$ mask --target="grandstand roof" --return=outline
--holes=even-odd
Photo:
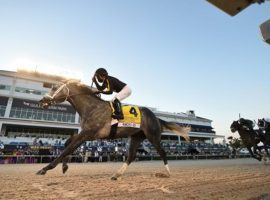
[[[167,117],[168,116],[175,118],[181,118],[185,119],[189,118],[193,120],[196,120],[208,122],[212,122],[212,120],[205,118],[199,117],[194,115],[190,115],[186,113],[180,112],[182,113],[174,113],[163,111],[154,110],[153,112],[161,116]]]
[[[13,71],[0,70],[0,75],[14,77],[20,78],[37,81],[40,82],[44,82],[44,81],[52,83],[56,83],[67,80],[71,80],[63,76],[53,75],[43,73],[36,71],[31,71],[25,70],[19,69],[21,70],[17,70],[17,72]],[[73,80],[80,81],[79,79],[75,79]]]

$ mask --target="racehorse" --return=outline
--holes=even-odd
[[[61,162],[63,162],[62,169],[63,173],[67,172],[68,167],[67,163],[69,155],[83,143],[87,141],[99,139],[112,139],[111,135],[112,109],[110,102],[105,101],[98,97],[96,95],[91,88],[78,82],[68,81],[55,86],[51,90],[51,91],[40,100],[40,106],[46,108],[50,105],[68,101],[79,114],[81,123],[80,122],[81,129],[80,133],[72,136],[66,141],[64,151],[54,160],[36,173],[39,175],[44,175],[49,170],[53,169]],[[117,138],[130,137],[130,142],[127,161],[122,166],[110,179],[115,180],[122,175],[133,160],[135,159],[136,151],[140,144],[144,139],[148,139],[156,149],[164,163],[168,177],[170,176],[170,172],[165,152],[161,145],[161,133],[166,131],[174,133],[185,138],[185,140],[189,141],[189,137],[188,132],[190,131],[190,127],[184,127],[172,122],[167,122],[156,117],[152,111],[145,107],[139,107],[141,114],[141,124],[140,128],[128,127],[118,127],[113,137],[113,139]]]
[[[260,130],[261,130],[261,134],[259,136],[260,139],[263,144],[264,144],[265,150],[269,158],[270,158],[270,155],[268,149],[270,145],[270,122],[266,121],[263,117],[263,119],[258,119],[258,123],[257,124]]]
[[[256,132],[254,132],[258,130],[250,130],[246,128],[246,126],[239,122],[245,120],[242,117],[242,119],[237,121],[233,121],[230,127],[232,133],[233,132],[239,131],[238,132],[242,140],[244,145],[248,150],[251,156],[256,159],[260,161],[261,161],[262,157],[257,151],[258,150],[260,151],[259,147],[257,145],[260,141],[261,140],[257,137],[256,136]],[[253,152],[252,149],[251,149],[253,146]]]

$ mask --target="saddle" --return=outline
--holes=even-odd
[[[118,123],[118,127],[127,127],[140,128],[141,120],[141,112],[138,106],[128,105],[123,105],[122,107],[123,119],[115,119],[113,116],[114,110],[114,108],[111,102],[112,112],[112,125]]]
[[[117,128],[120,127],[127,127],[136,128],[140,128],[141,124],[141,112],[138,106],[128,105],[123,105],[122,108],[123,115],[123,119],[117,119],[113,118],[114,108],[111,102],[112,111],[112,115],[111,130],[110,137],[114,137],[117,131]]]

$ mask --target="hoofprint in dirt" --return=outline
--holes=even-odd
[[[229,160],[205,160],[183,161],[170,161],[171,173],[171,178],[164,178],[155,175],[163,173],[161,161],[137,162],[133,163],[122,178],[117,181],[111,181],[109,177],[123,163],[98,163],[76,164],[70,164],[70,169],[68,173],[63,176],[61,166],[58,166],[55,171],[51,171],[45,176],[39,176],[35,175],[36,170],[40,168],[41,164],[34,164],[0,165],[0,199],[84,199],[270,199],[270,164],[264,164],[253,159],[231,159]]]

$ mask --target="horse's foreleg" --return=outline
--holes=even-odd
[[[137,148],[138,148],[140,144],[145,138],[146,137],[142,134],[144,133],[138,133],[138,135],[131,136],[130,141],[129,149],[128,153],[128,157],[126,161],[122,166],[111,178],[112,180],[116,180],[121,176],[122,176],[131,162],[135,159],[136,155]]]
[[[111,178],[111,180],[116,180],[121,176],[123,175],[126,170],[128,166],[127,162],[125,162],[122,166]]]
[[[64,175],[68,169],[68,165],[67,165],[69,158],[68,156],[67,156],[63,158],[62,161],[62,171]]]
[[[254,145],[253,148],[254,155],[256,155],[258,160],[261,161],[262,160],[261,149],[261,148],[256,145]]]
[[[65,156],[62,160],[62,170],[63,174],[68,170],[68,166],[67,163],[69,159],[67,155],[66,158]],[[75,136],[70,136],[72,137],[68,138],[67,142],[66,140],[64,147],[65,145],[65,148],[69,145],[74,137]]]
[[[37,175],[42,175],[46,174],[47,171],[52,169],[56,167],[58,163],[62,161],[65,157],[69,155],[81,145],[84,141],[84,134],[81,133],[81,134],[76,135],[72,141],[65,149],[60,155],[59,157],[58,157],[45,167],[41,169],[41,170],[37,172]]]

